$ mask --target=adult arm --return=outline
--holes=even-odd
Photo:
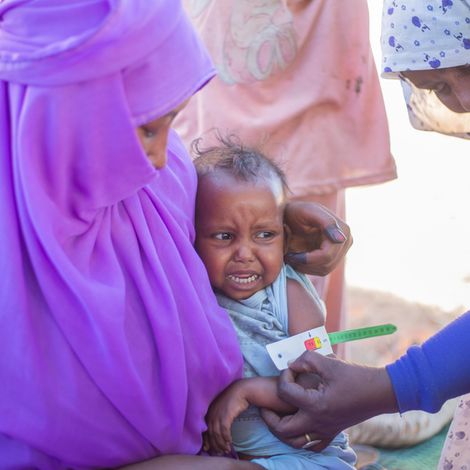
[[[297,448],[305,444],[304,433],[309,433],[311,438],[322,440],[319,444],[311,449],[318,450],[324,448],[333,437],[341,431],[355,424],[378,414],[415,409],[430,411],[437,411],[446,400],[470,391],[470,312],[467,312],[428,340],[421,346],[412,346],[405,355],[394,363],[384,368],[367,367],[320,355],[314,352],[306,352],[282,374],[279,383],[279,396],[299,409],[294,415],[282,417],[268,410],[263,410],[263,416],[273,433],[286,442]],[[294,382],[295,374],[300,372],[314,372],[322,378],[318,389],[302,389]]]
[[[394,363],[387,366],[387,371],[390,377],[398,403],[400,412],[411,410],[422,410],[430,412],[437,412],[447,400],[470,392],[470,311],[452,322],[429,339],[421,346],[413,346],[408,349],[407,353]]]
[[[285,260],[297,270],[306,274],[325,275],[332,271],[341,261],[352,244],[352,239],[348,225],[338,218],[324,206],[310,202],[292,201],[286,205],[285,214],[285,221],[290,233],[288,251]]]
[[[305,434],[309,434],[311,440],[320,440],[318,444],[309,449],[316,451],[324,449],[338,433],[352,425],[378,414],[397,411],[397,405],[390,380],[385,368],[369,367],[351,363],[332,357],[326,357],[309,350],[289,366],[280,376],[278,392],[280,397],[298,408],[296,413],[282,417],[270,410],[262,409],[262,415],[272,432],[289,445],[299,448],[306,444]],[[312,372],[320,376],[320,384],[315,388],[302,388],[295,381],[297,373]]]

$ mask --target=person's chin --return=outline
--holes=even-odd
[[[244,300],[250,297],[255,293],[263,288],[263,284],[259,278],[258,280],[254,282],[249,285],[237,284],[231,282],[229,286],[225,286],[222,290],[225,295],[230,298],[237,301]]]

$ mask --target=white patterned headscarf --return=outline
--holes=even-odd
[[[383,78],[398,78],[400,72],[411,70],[429,70],[461,66],[470,64],[470,0],[384,0],[383,8],[381,41],[382,55],[381,74]],[[401,81],[411,123],[416,129],[433,131],[470,139],[470,113],[454,113],[443,104],[433,92],[416,88],[407,80]]]
[[[424,70],[460,66],[470,63],[470,0],[384,0],[382,23],[381,43],[382,47],[382,77],[387,78],[396,77],[398,72],[409,70]]]

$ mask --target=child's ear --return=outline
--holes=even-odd
[[[291,230],[288,225],[284,224],[283,223],[284,233],[284,255],[286,255],[287,254],[290,241],[291,237]]]

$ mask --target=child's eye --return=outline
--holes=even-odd
[[[263,239],[270,239],[274,237],[274,233],[269,231],[261,231],[256,234],[256,238]]]
[[[231,240],[233,237],[233,235],[229,233],[225,232],[220,232],[222,233],[217,233],[213,235],[213,239],[214,238],[218,240]]]

